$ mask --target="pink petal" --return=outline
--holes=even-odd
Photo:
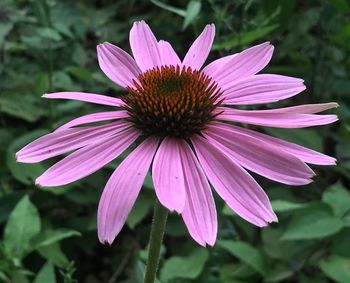
[[[120,48],[110,43],[106,42],[97,46],[98,59],[100,67],[107,77],[115,83],[123,87],[132,86],[134,85],[133,80],[138,81],[138,77],[141,71],[135,61],[130,55]]]
[[[236,104],[247,105],[267,103],[276,102],[280,100],[288,98],[299,93],[305,89],[303,82],[303,80],[291,77],[269,74],[261,74],[249,77],[239,81],[235,81],[231,84],[227,85],[223,91],[223,96],[225,99],[224,104]]]
[[[162,65],[171,66],[181,66],[181,61],[173,48],[169,42],[162,40],[161,39],[158,43],[158,48],[160,52]]]
[[[206,26],[203,31],[193,43],[189,50],[188,51],[183,61],[184,66],[199,70],[202,66],[206,60],[211,49],[214,40],[215,34],[215,25],[213,24],[209,24],[211,25],[206,25]]]
[[[217,218],[215,204],[209,184],[197,159],[189,145],[183,140],[179,140],[180,148],[180,153],[183,169],[186,192],[186,203],[182,215],[184,221],[190,234],[195,241],[204,246],[207,244],[213,246],[216,240],[217,230]]]
[[[210,126],[205,132],[205,137],[214,145],[232,159],[236,161],[242,166],[249,170],[272,180],[286,184],[293,185],[305,185],[313,181],[311,179],[315,174],[305,163],[294,156],[284,151],[270,145],[256,138],[236,132],[234,127],[221,125],[220,127],[216,127]]]
[[[237,164],[235,160],[229,158],[207,140],[199,136],[196,136],[191,139],[202,167],[213,186],[222,199],[226,202],[228,206],[244,219],[260,227],[266,226],[268,223],[276,221],[278,220],[272,209],[271,205],[267,196],[263,190],[255,180],[242,168]]]
[[[265,42],[265,43],[252,47],[243,51],[235,56],[225,64],[223,64],[221,68],[213,68],[203,69],[203,72],[210,76],[218,83],[220,87],[224,88],[233,81],[238,80],[254,75],[263,69],[269,62],[272,56],[273,52],[273,46],[269,42]]]
[[[140,134],[140,132],[134,128],[130,128],[103,141],[103,143],[89,145],[76,151],[51,167],[36,179],[36,184],[42,186],[56,186],[65,185],[80,179],[93,173],[116,158],[135,141]]]
[[[160,66],[162,62],[157,40],[150,28],[144,21],[138,21],[140,22],[135,22],[130,32],[130,44],[132,51],[134,57],[140,69],[144,72],[155,67]]]
[[[118,111],[112,111],[95,113],[82,116],[72,120],[56,129],[56,131],[60,131],[64,129],[72,128],[72,127],[84,124],[97,122],[109,120],[113,120],[130,117],[129,116],[126,110],[122,110]]]
[[[70,129],[66,129],[54,132],[39,138],[32,142],[16,153],[17,162],[31,163],[35,163],[85,146],[87,145],[101,143],[107,138],[114,135],[130,126],[130,124],[125,122],[115,122],[110,124],[101,126],[85,127]]]
[[[115,106],[119,107],[123,105],[123,101],[117,98],[106,96],[98,94],[79,92],[55,92],[57,93],[52,93],[44,94],[42,97],[50,99],[62,99],[75,100],[104,105]]]
[[[265,126],[281,128],[301,128],[315,126],[320,125],[324,125],[332,123],[338,120],[337,115],[320,115],[312,114],[288,113],[288,111],[281,113],[277,111],[273,112],[272,110],[242,110],[232,109],[224,107],[218,107],[216,111],[219,113],[223,112],[216,117],[220,120],[225,120],[244,123]]]
[[[155,190],[160,203],[171,211],[175,211],[180,214],[183,210],[185,205],[186,195],[184,176],[180,154],[180,148],[183,144],[176,138],[166,137],[162,142],[158,149],[153,162],[152,173]]]
[[[251,130],[246,129],[241,127],[234,126],[221,123],[215,123],[211,128],[221,132],[227,132],[234,131],[247,136],[252,137],[268,144],[276,148],[276,150],[281,150],[293,155],[299,159],[307,163],[319,165],[335,165],[336,159],[332,157],[323,154],[301,146],[273,137]]]
[[[310,114],[322,112],[327,110],[330,109],[339,107],[339,104],[333,102],[331,103],[310,104],[308,104],[302,105],[282,108],[265,110],[259,110],[260,113],[293,113],[306,114]]]
[[[240,53],[235,53],[237,54],[234,54],[222,57],[212,62],[203,68],[203,72],[207,74],[212,74],[222,69],[223,66],[230,61],[233,57],[238,55]]]
[[[99,203],[98,212],[98,236],[101,243],[107,243],[111,244],[122,228],[136,200],[148,171],[159,142],[158,138],[151,137],[147,139],[136,148],[133,152],[128,155],[111,176],[104,189]]]

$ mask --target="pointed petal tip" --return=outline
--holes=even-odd
[[[98,235],[99,242],[103,245],[106,245],[111,246],[114,240],[114,238],[112,239],[108,237],[103,237],[102,235]]]
[[[206,242],[207,245],[211,247],[213,247],[215,245],[216,241],[216,235],[214,238],[207,241]]]
[[[139,21],[135,21],[133,24],[133,27],[139,25],[147,25],[147,23],[143,20],[137,20]]]
[[[44,185],[40,179],[40,177],[38,177],[35,181],[35,185],[40,188],[44,187]]]
[[[163,206],[171,213],[176,213],[180,215],[184,210],[185,205],[184,201],[183,203],[171,203],[174,205],[171,207],[169,207],[169,203],[164,203],[163,199],[161,200],[158,198],[159,201],[162,205]]]

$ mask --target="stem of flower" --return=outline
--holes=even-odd
[[[156,276],[158,268],[160,251],[166,224],[168,214],[168,210],[161,205],[157,199],[154,208],[154,214],[153,219],[150,236],[149,251],[148,257],[145,274],[144,283],[154,283]]]

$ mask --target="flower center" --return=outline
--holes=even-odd
[[[162,66],[146,71],[139,76],[139,83],[134,81],[135,88],[129,87],[127,89],[129,93],[121,98],[126,105],[124,107],[128,112],[130,116],[130,121],[134,123],[135,127],[142,130],[145,134],[166,136],[169,135],[176,137],[185,138],[191,137],[193,134],[201,132],[205,127],[216,115],[213,111],[222,101],[217,101],[222,94],[216,83],[212,81],[210,77],[199,71],[184,67],[182,69],[178,66]]]

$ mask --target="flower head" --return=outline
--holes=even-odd
[[[89,175],[116,158],[138,139],[140,143],[122,162],[113,173],[105,187],[98,207],[98,235],[101,242],[111,243],[120,231],[140,191],[146,175],[151,168],[156,195],[163,206],[181,215],[193,239],[203,246],[215,244],[217,232],[217,221],[216,210],[210,185],[232,210],[246,220],[260,227],[277,220],[265,192],[247,171],[248,170],[275,181],[290,185],[304,185],[311,182],[314,172],[305,164],[334,165],[336,159],[295,144],[238,126],[240,123],[281,128],[300,128],[328,124],[337,120],[336,115],[320,115],[314,114],[337,106],[337,103],[314,104],[265,110],[240,110],[235,106],[270,103],[291,97],[303,91],[305,87],[301,79],[272,74],[258,74],[270,61],[274,47],[268,42],[253,47],[236,54],[221,58],[202,68],[213,43],[215,31],[214,25],[208,25],[194,42],[182,62],[168,42],[156,39],[148,25],[142,21],[134,23],[130,33],[130,41],[133,57],[121,49],[109,43],[100,44],[97,48],[99,64],[106,76],[125,89],[125,94],[120,98],[109,97],[97,94],[77,92],[64,92],[45,94],[46,98],[70,99],[110,106],[115,110],[85,115],[68,122],[55,131],[32,142],[17,153],[17,160],[21,162],[34,163],[74,150],[75,151],[51,167],[35,181],[40,186],[58,186],[67,184]],[[102,121],[112,121],[100,126],[83,125]]]

